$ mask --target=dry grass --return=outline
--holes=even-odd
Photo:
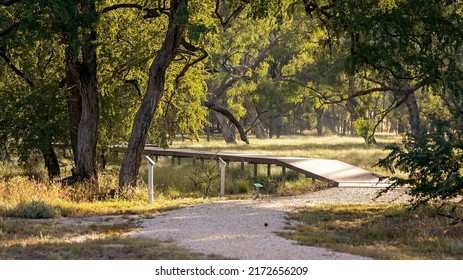
[[[326,247],[338,251],[361,255],[379,259],[463,259],[463,223],[454,224],[450,219],[435,214],[434,208],[430,206],[416,210],[412,210],[402,205],[377,206],[373,205],[323,205],[301,209],[298,213],[293,214],[290,218],[299,222],[292,232],[280,233],[284,236],[305,245]],[[460,204],[457,208],[461,215],[462,210]]]
[[[177,247],[165,242],[144,238],[127,238],[122,235],[138,228],[138,220],[129,218],[118,223],[103,224],[99,223],[85,224],[68,224],[55,221],[37,221],[18,219],[0,219],[0,259],[92,259],[132,259],[136,260],[143,259],[223,259],[219,256],[199,254]]]
[[[180,208],[187,205],[207,202],[211,199],[203,198],[186,198],[174,199],[158,196],[151,205],[147,201],[147,193],[144,188],[132,189],[130,194],[126,194],[126,197],[121,197],[113,199],[97,200],[76,200],[74,192],[81,192],[82,191],[71,187],[63,187],[59,184],[39,182],[20,177],[15,177],[8,181],[0,181],[0,216],[16,216],[18,208],[24,202],[40,201],[45,203],[57,210],[58,216],[70,217],[72,216],[93,215],[152,214]]]
[[[24,177],[15,176],[7,179],[0,180],[0,259],[188,259],[221,258],[214,256],[207,256],[191,252],[159,241],[140,238],[130,238],[124,237],[125,233],[135,230],[139,225],[137,220],[129,219],[119,222],[83,224],[77,223],[65,223],[63,219],[54,219],[40,220],[9,218],[10,217],[34,217],[38,218],[71,217],[120,215],[124,217],[128,215],[152,215],[162,212],[180,208],[186,205],[206,202],[211,200],[203,198],[188,198],[174,199],[158,196],[152,204],[147,203],[146,186],[142,185],[137,188],[131,189],[113,198],[104,196],[112,186],[113,178],[106,178],[102,176],[99,190],[86,189],[85,186],[64,187],[57,183],[41,182]],[[99,199],[99,195],[103,195],[103,199]]]

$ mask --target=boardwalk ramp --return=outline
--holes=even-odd
[[[210,159],[216,159],[220,158],[225,161],[234,162],[245,162],[255,164],[262,164],[275,165],[295,171],[308,177],[326,182],[336,187],[386,187],[389,185],[386,181],[382,181],[380,175],[338,160],[331,160],[310,158],[294,157],[269,156],[265,155],[223,152],[208,152],[185,149],[165,149],[148,145],[145,149],[145,154],[159,156],[169,156],[181,158]]]

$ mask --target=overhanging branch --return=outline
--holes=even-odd
[[[240,139],[246,143],[249,144],[249,140],[243,128],[240,123],[232,113],[225,108],[215,103],[208,101],[204,101],[200,103],[205,107],[221,114],[228,118],[235,126],[238,130],[240,135]]]
[[[148,8],[141,5],[135,4],[131,4],[128,3],[124,4],[117,4],[110,6],[104,8],[101,12],[101,14],[107,13],[118,9],[127,8],[136,9],[147,13],[142,17],[146,19],[149,18],[153,18],[160,17],[162,13],[163,14],[168,14],[169,9],[161,8]]]
[[[18,2],[20,2],[20,0],[0,0],[0,5],[6,6],[10,6]]]

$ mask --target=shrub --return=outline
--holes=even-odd
[[[61,216],[59,210],[55,208],[51,205],[39,200],[33,200],[29,202],[20,202],[14,210],[14,216],[20,218],[35,219],[39,219],[56,218]]]
[[[426,134],[416,136],[412,135],[406,135],[402,145],[394,144],[385,147],[391,151],[387,157],[379,161],[379,165],[389,170],[394,173],[398,170],[407,174],[406,178],[398,176],[391,176],[387,178],[394,183],[385,191],[401,186],[411,186],[410,193],[413,197],[415,207],[421,204],[425,204],[431,201],[446,202],[454,198],[463,193],[463,176],[461,172],[463,167],[463,160],[462,153],[463,141],[460,135],[461,131],[456,130],[452,128],[449,122],[434,120],[433,124],[435,127],[432,131]]]

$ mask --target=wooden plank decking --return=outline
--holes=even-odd
[[[146,145],[144,153],[148,155],[163,156],[170,156],[178,158],[213,159],[220,158],[225,161],[232,162],[245,162],[253,164],[260,164],[277,165],[300,173],[308,177],[330,183],[331,185],[339,187],[386,187],[388,183],[380,181],[380,176],[374,173],[337,160],[331,160],[308,158],[270,156],[255,154],[220,152],[208,152],[185,149],[165,149]]]

